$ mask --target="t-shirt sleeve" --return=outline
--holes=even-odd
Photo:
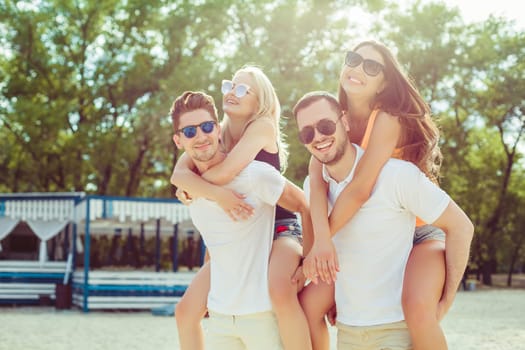
[[[252,177],[254,192],[262,201],[271,205],[275,205],[281,196],[283,192],[286,180],[278,171],[269,164],[257,161],[254,160],[250,176]]]
[[[396,183],[398,187],[397,194],[402,206],[427,223],[432,223],[438,219],[447,207],[450,202],[450,198],[447,193],[440,188],[434,183],[414,165],[410,163],[406,163],[407,166],[398,168],[397,180]]]

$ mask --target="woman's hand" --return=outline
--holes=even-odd
[[[219,205],[229,216],[232,220],[236,221],[240,220],[244,220],[252,216],[254,212],[254,208],[244,200],[246,196],[231,190],[220,188],[221,190],[216,198],[216,201]]]

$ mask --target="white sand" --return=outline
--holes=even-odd
[[[108,349],[173,350],[178,349],[175,321],[172,317],[154,316],[145,312],[93,312],[85,314],[77,309],[61,311],[46,307],[5,308],[0,308],[0,350],[87,350]],[[460,292],[452,309],[444,320],[443,325],[451,350],[506,350],[525,349],[525,290],[479,290],[472,292]],[[331,330],[333,350],[335,348],[335,327]]]

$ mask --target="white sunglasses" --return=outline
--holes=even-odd
[[[221,87],[221,91],[224,95],[232,91],[234,92],[234,94],[237,98],[241,98],[245,96],[250,93],[250,88],[248,85],[240,83],[241,84],[234,84],[232,81],[228,80],[223,80],[222,83]]]

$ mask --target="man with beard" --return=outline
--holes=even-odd
[[[468,261],[469,248],[473,233],[472,223],[466,215],[448,195],[430,180],[413,164],[391,158],[382,169],[370,197],[352,219],[347,222],[338,232],[331,232],[339,264],[335,285],[335,298],[337,309],[338,349],[412,349],[411,340],[404,318],[401,300],[405,268],[412,246],[416,216],[446,232],[446,273],[454,275],[459,282]],[[348,122],[335,97],[325,92],[312,92],[302,97],[293,110],[299,130],[299,138],[309,152],[323,164],[322,175],[328,186],[328,202],[330,211],[338,196],[352,179],[364,151],[348,139]],[[304,309],[310,301],[318,302],[324,296],[316,294],[316,283],[308,285],[302,292],[301,299]],[[315,277],[326,272],[306,256],[303,269],[306,275]],[[305,195],[309,195],[309,182],[307,178],[304,185]]]

